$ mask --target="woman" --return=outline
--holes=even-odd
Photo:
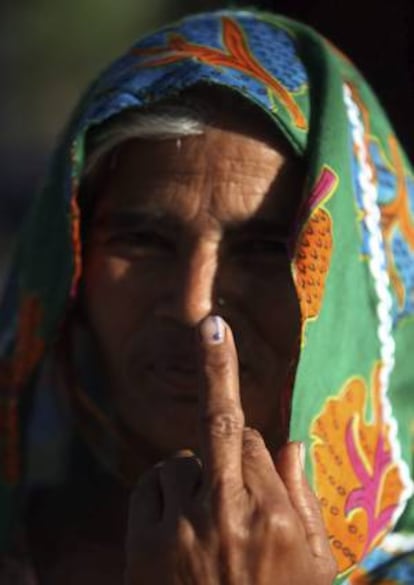
[[[141,40],[101,75],[80,104],[57,154],[50,177],[27,222],[2,311],[2,527],[3,551],[17,550],[23,525],[33,566],[41,583],[88,582],[129,583],[315,583],[366,582],[375,565],[374,577],[410,583],[408,556],[389,561],[407,545],[389,532],[410,529],[410,510],[403,513],[410,495],[410,389],[413,376],[408,357],[412,337],[414,242],[411,171],[389,124],[369,88],[348,60],[315,32],[291,20],[260,12],[224,11],[192,17]],[[309,488],[300,469],[304,444]]]

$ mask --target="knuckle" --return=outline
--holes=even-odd
[[[278,548],[285,550],[292,548],[298,540],[298,528],[292,518],[284,512],[278,509],[268,512],[263,515],[262,521],[265,527],[265,532],[272,537]]]
[[[235,548],[242,549],[250,540],[250,532],[248,526],[239,519],[229,514],[226,518],[221,518],[219,523],[222,545],[226,548]]]
[[[244,425],[244,417],[240,408],[234,408],[234,410],[228,412],[210,413],[206,413],[203,415],[204,421],[208,427],[210,432],[213,437],[224,438],[229,438],[239,434],[242,432]]]
[[[248,455],[255,455],[263,450],[265,444],[263,439],[260,433],[256,430],[252,428],[244,428],[243,433],[243,451]]]
[[[228,544],[238,550],[243,549],[250,541],[250,537],[249,532],[245,526],[239,525],[231,525],[228,530],[227,537]]]
[[[190,551],[194,548],[196,539],[196,533],[189,519],[182,515],[179,515],[173,524],[164,525],[163,528],[158,531],[156,542],[156,548],[160,551],[169,551],[170,553],[179,552]]]
[[[232,357],[230,353],[225,347],[221,347],[218,351],[210,351],[206,357],[205,367],[207,374],[214,375],[220,375],[225,376],[231,373],[233,366],[233,362]]]
[[[196,536],[195,531],[190,521],[186,517],[180,516],[177,520],[175,535],[176,541],[180,547],[184,549],[189,550],[193,548],[196,540]]]

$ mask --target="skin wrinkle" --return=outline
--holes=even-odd
[[[230,160],[217,158],[214,161],[214,173],[212,165],[212,160],[218,139],[217,132],[213,129],[210,138],[210,133],[195,137],[187,137],[182,140],[193,145],[186,154],[180,148],[180,152],[168,153],[169,157],[164,157],[170,141],[155,143],[159,153],[159,157],[163,162],[163,166],[158,169],[158,176],[154,182],[154,177],[150,177],[152,189],[158,180],[162,181],[162,174],[168,175],[171,188],[170,197],[172,201],[174,197],[173,187],[175,183],[169,174],[173,167],[175,176],[186,175],[192,177],[200,170],[201,161],[207,162],[207,166],[205,170],[204,179],[206,185],[204,189],[204,196],[199,202],[201,206],[197,209],[192,210],[192,217],[189,210],[188,220],[195,222],[201,211],[210,206],[213,191],[212,185],[213,177],[227,172],[246,179],[250,177],[255,178],[255,184],[250,184],[247,194],[248,198],[253,197],[260,199],[262,193],[270,188],[268,180],[260,180],[260,173],[272,173],[274,169],[274,162],[268,153],[269,162],[260,162],[253,165],[240,154],[240,147],[232,144],[229,150]],[[216,205],[225,205],[227,199],[226,192],[232,192],[231,186],[234,185],[238,193],[243,186],[235,183],[233,178],[232,182],[215,184],[215,206],[211,207],[217,213]],[[182,170],[177,167],[177,162],[184,154],[191,157],[191,172],[187,167],[184,174]],[[141,190],[146,178],[144,173],[141,177]],[[256,171],[251,173],[245,171],[249,166]],[[121,149],[122,158],[125,152],[125,144]],[[177,183],[178,188],[182,187],[182,180]],[[192,187],[196,189],[201,188],[197,183]]]
[[[180,165],[191,165],[194,141],[183,139],[178,160],[165,144],[165,158],[174,164],[160,177],[157,144],[150,147],[137,141],[128,143],[110,180],[102,189],[85,255],[84,307],[89,327],[99,351],[103,375],[121,429],[130,443],[133,462],[139,461],[134,477],[146,471],[147,489],[141,484],[133,492],[128,511],[127,560],[126,583],[159,583],[169,580],[211,577],[211,582],[268,582],[267,575],[275,574],[274,554],[281,524],[268,521],[274,511],[273,501],[285,497],[270,452],[284,444],[287,430],[280,425],[280,391],[289,371],[300,328],[299,310],[286,247],[279,246],[281,232],[289,232],[301,190],[302,177],[295,161],[288,160],[277,147],[266,145],[259,138],[239,135],[240,153],[254,161],[268,154],[274,165],[257,165],[257,174],[236,173],[231,160],[218,171],[221,162],[233,153],[233,132],[214,129],[210,146],[200,149],[201,161],[198,173],[184,174],[189,181],[180,181]],[[198,493],[193,497],[189,492],[190,474],[170,458],[156,468],[151,465],[183,448],[199,452],[203,470],[197,469]],[[227,322],[224,346],[218,345],[214,354],[205,336],[194,337],[206,315],[220,312]],[[243,452],[242,439],[245,416],[248,424],[257,428],[264,436],[263,453]],[[295,511],[279,508],[285,523],[295,518]],[[196,364],[194,347],[201,351],[208,349]],[[148,516],[148,504],[157,508],[155,519]],[[254,568],[246,561],[257,554],[258,564]],[[219,309],[218,296],[222,294],[227,302]],[[308,554],[306,544],[302,541],[297,549]],[[277,218],[274,235],[267,227]],[[246,489],[244,480],[248,475],[251,488]],[[267,544],[259,553],[258,540]],[[258,220],[269,224],[261,231]],[[77,565],[83,570],[83,559]]]
[[[183,138],[178,152],[174,140],[159,142],[132,139],[119,148],[118,162],[101,191],[86,252],[85,302],[94,337],[107,365],[111,392],[120,420],[129,430],[138,450],[149,444],[159,459],[180,448],[197,448],[195,407],[163,397],[165,383],[173,386],[181,379],[186,394],[193,394],[191,377],[172,373],[179,363],[191,363],[192,344],[187,342],[195,326],[211,311],[222,313],[233,329],[241,363],[242,396],[248,423],[262,431],[272,445],[280,442],[278,423],[278,389],[291,365],[293,349],[297,342],[300,321],[288,256],[277,249],[269,254],[252,252],[252,242],[264,237],[280,238],[279,227],[274,235],[249,229],[251,219],[276,222],[287,232],[302,192],[302,173],[297,161],[285,155],[286,147],[264,141],[260,130],[250,135],[239,132],[236,122],[235,131],[209,127],[204,135]],[[111,214],[138,212],[150,217],[149,230],[165,240],[167,244],[136,245],[125,240],[125,233],[134,236],[133,215],[123,228],[111,223]],[[216,307],[217,296],[226,298],[225,308]],[[148,368],[155,359],[157,364],[155,379]],[[111,318],[115,306],[118,317],[116,325]],[[177,350],[183,346],[183,358],[178,358]],[[139,393],[132,379],[140,380]],[[165,422],[162,429],[157,422],[160,416]]]
[[[175,533],[161,526],[147,566],[145,544],[154,522],[134,515],[133,505],[124,513],[140,534],[125,547],[130,558],[137,561],[138,582],[132,574],[126,585],[193,580],[204,584],[204,575],[212,576],[211,583],[268,585],[276,580],[290,585],[308,583],[327,585],[333,581],[325,571],[329,557],[329,545],[318,510],[318,498],[326,485],[309,463],[306,470],[316,489],[308,491],[298,442],[285,444],[297,358],[301,355],[300,377],[295,394],[292,435],[312,443],[308,422],[319,407],[312,399],[312,375],[318,341],[329,339],[335,295],[327,295],[328,314],[312,326],[314,346],[303,355],[298,343],[303,326],[292,276],[291,255],[307,242],[305,236],[288,250],[287,243],[303,192],[304,166],[310,163],[307,195],[320,204],[314,215],[321,225],[313,247],[330,248],[332,225],[345,209],[346,190],[341,182],[347,143],[342,100],[328,99],[340,96],[342,77],[354,71],[308,28],[289,20],[290,35],[286,35],[286,18],[232,11],[202,15],[165,29],[138,43],[97,81],[77,109],[66,136],[74,136],[71,178],[68,147],[62,143],[51,179],[80,182],[89,180],[100,194],[78,203],[82,216],[81,233],[89,231],[94,213],[93,235],[86,241],[81,287],[76,270],[70,295],[76,311],[81,293],[85,318],[83,324],[68,322],[67,328],[83,327],[96,343],[98,384],[86,367],[69,386],[86,392],[104,412],[108,409],[130,442],[131,452],[141,462],[130,477],[152,473],[154,460],[164,459],[166,478],[161,493],[158,473],[152,475],[147,492],[134,494],[144,516],[152,497],[162,515],[169,497],[173,500],[169,527],[179,526]],[[194,91],[210,102],[215,127],[207,126],[204,136],[147,141],[133,138],[103,156],[89,177],[81,170],[84,149],[88,160],[88,138],[108,124],[120,122],[123,115],[162,111],[163,103],[186,101],[195,79],[204,79]],[[196,503],[188,493],[187,475],[170,461],[171,454],[182,448],[200,452],[201,480],[222,488],[222,501]],[[83,451],[93,446],[108,469],[108,483],[118,483],[115,474],[124,454],[106,433],[101,450],[99,430]],[[320,300],[326,283],[312,273],[327,272],[322,253],[322,268],[307,262],[293,268],[295,277],[303,267],[305,285],[296,279],[302,305],[304,286]],[[81,458],[67,469],[81,485],[91,483],[85,502],[92,504],[103,487],[95,479],[94,466]],[[27,252],[21,256],[28,285],[46,282],[47,272],[30,270],[30,242],[43,237],[35,222],[29,226]],[[302,128],[279,99],[289,81],[291,93],[309,119],[309,128]],[[68,276],[72,256],[79,261],[77,191],[72,200],[72,234],[73,253],[61,273]],[[268,69],[282,81],[270,96],[266,75],[241,86],[239,71],[249,74]],[[225,320],[224,341],[220,339],[217,316],[208,323],[217,325],[211,345],[201,326],[208,315],[220,315]],[[47,209],[62,211],[58,197],[55,208],[48,189],[34,217],[47,220]],[[99,521],[111,533],[110,514],[118,495],[112,501],[105,496]],[[224,537],[228,549],[223,560],[227,573],[221,580],[215,544]],[[210,530],[208,546],[193,546],[204,527],[196,523],[201,517]],[[277,56],[262,50],[272,39],[288,50]],[[315,235],[302,216],[294,237]],[[380,143],[390,128],[376,109]],[[361,89],[369,107],[374,104],[367,88],[355,77],[355,93]],[[213,351],[227,364],[227,371],[210,365]],[[340,370],[330,369],[335,380],[347,373],[349,364],[341,359]],[[315,90],[327,98],[326,109],[315,108]],[[278,132],[306,159],[299,163]],[[210,419],[194,424],[197,414],[209,413],[202,403],[210,405]],[[301,48],[313,44],[312,58],[301,59]],[[195,358],[204,338],[208,349],[198,364]],[[246,444],[242,439],[245,423],[254,427]],[[36,286],[41,301],[52,299],[47,290]],[[217,78],[212,56],[225,64]],[[67,238],[62,237],[55,255],[68,249]],[[76,330],[66,347],[78,348]],[[321,73],[319,64],[327,58],[332,66]],[[221,30],[224,52],[214,47]],[[276,461],[275,452],[290,454],[285,461]],[[125,530],[119,532],[118,543],[125,544]],[[195,439],[197,427],[208,441]],[[333,533],[342,537],[341,526],[334,524]],[[338,140],[325,131],[328,126],[336,131]],[[194,69],[190,49],[201,66]],[[118,76],[126,60],[133,65]],[[94,433],[93,417],[84,424]],[[240,505],[237,490],[249,500]],[[162,546],[167,533],[172,537],[163,551]],[[263,221],[263,227],[251,225],[252,219]],[[193,35],[205,46],[187,41]],[[169,563],[170,551],[181,553]],[[316,384],[322,404],[324,389]],[[341,274],[331,269],[340,286]],[[242,411],[247,416],[238,422],[237,414]],[[85,364],[72,361],[72,370]],[[94,355],[83,351],[85,362]],[[39,524],[48,524],[39,513]],[[135,111],[133,104],[147,104]],[[57,314],[51,310],[51,326]],[[324,394],[333,393],[331,383]],[[74,413],[81,422],[82,411]]]

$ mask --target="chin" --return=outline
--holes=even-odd
[[[182,404],[172,404],[157,411],[151,412],[141,410],[134,413],[132,408],[124,412],[120,411],[120,416],[123,423],[138,452],[145,457],[148,455],[152,458],[162,459],[171,455],[179,450],[186,449],[197,451],[199,446],[199,413],[197,403]]]

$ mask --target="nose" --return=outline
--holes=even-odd
[[[219,269],[218,242],[205,242],[196,245],[176,266],[172,272],[168,289],[164,294],[157,311],[158,315],[167,317],[187,326],[195,326],[208,315],[219,310],[218,299],[218,275]]]

